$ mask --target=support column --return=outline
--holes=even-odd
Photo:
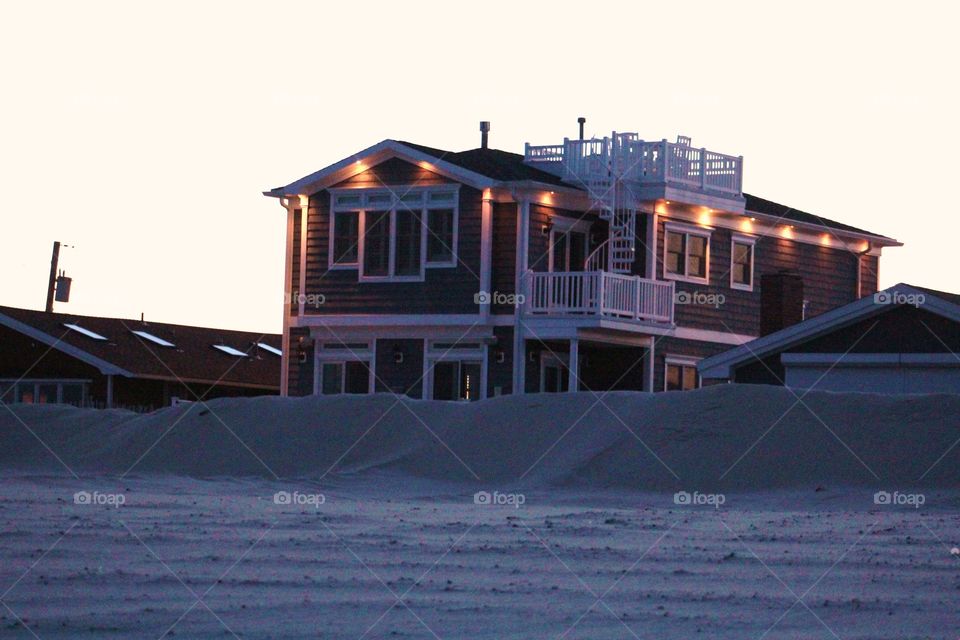
[[[648,392],[654,392],[655,362],[655,339],[650,337],[650,342],[647,353],[645,365],[646,366],[645,377],[646,378],[645,385]]]
[[[293,290],[292,272],[293,258],[292,251],[294,232],[294,208],[288,199],[282,199],[281,204],[286,209],[287,215],[286,243],[283,282],[283,317],[282,324],[280,393],[281,397],[288,397],[290,357],[291,348],[290,337],[290,320]]]
[[[528,266],[529,218],[529,201],[523,198],[517,201],[517,217],[515,271],[515,293],[524,295],[525,276]],[[522,323],[522,315],[525,305],[517,304],[515,310],[514,332],[513,387],[513,393],[520,394],[525,393],[525,374],[526,360],[525,333]]]
[[[492,237],[493,205],[492,194],[488,188],[483,193],[481,208],[481,245],[479,290],[488,294],[485,300],[481,302],[479,311],[483,321],[489,320],[492,293],[491,289],[492,273]]]
[[[570,340],[569,351],[569,371],[568,392],[577,392],[579,389],[579,338],[574,338]]]
[[[113,387],[114,375],[106,375],[106,408],[113,408],[113,403],[114,391]]]
[[[307,240],[309,201],[309,196],[304,195],[300,195],[299,199],[301,214],[300,245],[299,268],[298,303],[298,315],[302,317],[305,311],[306,293],[306,284]]]

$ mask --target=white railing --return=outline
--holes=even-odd
[[[742,157],[731,156],[693,147],[686,143],[672,143],[665,140],[654,142],[639,140],[635,134],[615,133],[611,136],[600,139],[576,140],[565,139],[563,145],[536,146],[527,144],[525,150],[525,161],[557,174],[566,179],[585,182],[619,177],[641,183],[677,184],[688,188],[742,196]]]
[[[586,271],[582,272],[528,272],[525,281],[525,311],[530,314],[559,315],[592,315],[672,323],[674,306],[674,283],[647,279],[637,276],[612,273],[604,271]]]

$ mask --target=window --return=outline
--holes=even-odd
[[[420,213],[402,209],[396,212],[396,247],[395,251],[396,261],[394,273],[400,276],[419,276],[420,270],[421,230]]]
[[[359,211],[341,211],[333,214],[333,263],[337,265],[348,265],[355,266],[358,260],[359,232]]]
[[[99,334],[75,324],[69,323],[64,323],[63,327],[64,326],[71,330],[79,333],[90,338],[101,341],[106,341],[107,338]]]
[[[268,344],[261,342],[257,342],[257,346],[261,349],[273,354],[277,356],[282,356],[282,351],[279,349]]]
[[[336,190],[331,197],[332,224],[329,265],[331,269],[358,269],[360,280],[402,280],[423,281],[425,268],[456,267],[458,192],[455,187],[401,187],[393,189]]]
[[[352,394],[365,394],[369,392],[369,385],[370,369],[365,361],[352,361],[322,362],[321,369],[320,391],[323,395]]]
[[[236,357],[247,357],[248,354],[244,352],[227,345],[218,344],[213,345],[213,347],[229,355]]]
[[[569,387],[569,379],[568,358],[566,354],[558,354],[542,353],[540,360],[541,368],[540,391],[544,393],[559,393],[566,392]]]
[[[480,399],[481,387],[481,363],[472,361],[449,361],[443,360],[435,363],[433,367],[433,400],[448,400],[475,401]]]
[[[454,263],[453,247],[454,241],[454,209],[435,209],[427,212],[427,264]]]
[[[709,231],[695,228],[686,228],[670,226],[665,231],[664,266],[665,277],[669,279],[687,280],[695,282],[708,283],[709,277]]]
[[[363,267],[363,274],[369,277],[389,277],[390,239],[390,211],[368,211],[365,216],[366,226],[363,241],[364,256]]]
[[[160,346],[167,347],[174,347],[176,346],[172,343],[159,337],[145,331],[137,330],[131,330],[131,333],[141,338],[154,343]]]
[[[731,259],[731,288],[752,291],[754,278],[754,252],[755,238],[735,235],[732,240]]]
[[[685,391],[699,388],[700,383],[695,360],[666,358],[665,383],[665,391]]]
[[[550,231],[549,262],[550,271],[557,272],[583,271],[587,254],[588,235],[586,231],[587,227],[581,224],[576,224],[565,229],[555,229]],[[556,220],[554,224],[562,224]]]

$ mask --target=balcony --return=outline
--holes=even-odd
[[[604,271],[586,271],[582,272],[528,272],[525,278],[525,291],[524,312],[531,315],[568,316],[589,316],[673,324],[674,283],[647,279],[638,276],[618,274]]]
[[[742,211],[742,158],[693,147],[688,139],[682,137],[675,144],[664,140],[654,142],[641,140],[635,134],[614,132],[612,137],[586,140],[565,139],[563,144],[539,146],[526,144],[524,162],[554,174],[576,186],[586,187],[618,177],[634,186],[633,190],[642,199],[674,198],[696,204],[716,205]],[[686,199],[682,197],[683,192],[695,197]],[[723,206],[727,200],[733,207]]]

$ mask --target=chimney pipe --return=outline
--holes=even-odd
[[[579,126],[579,140],[582,141],[584,140],[584,126],[587,118],[581,116],[577,119]]]
[[[481,141],[481,148],[485,149],[488,148],[488,137],[490,129],[490,121],[480,121]]]

